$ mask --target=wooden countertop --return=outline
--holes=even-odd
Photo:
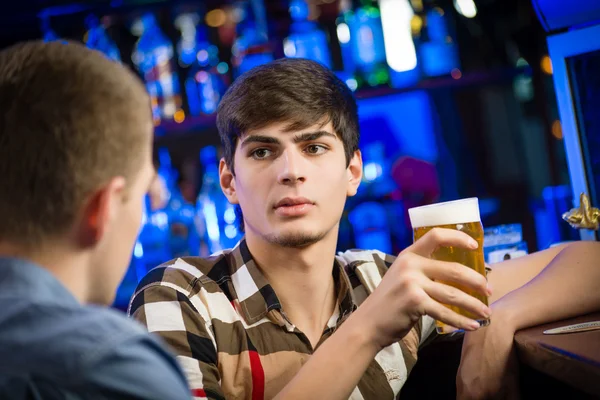
[[[600,330],[554,335],[544,335],[542,331],[567,325],[600,320],[600,312],[570,319],[538,326],[522,330],[516,333],[515,339],[518,355],[521,362],[526,364],[537,370],[590,394],[600,396]]]

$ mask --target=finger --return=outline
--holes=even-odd
[[[434,251],[440,247],[459,247],[473,250],[478,247],[478,243],[471,237],[467,234],[463,232],[451,229],[439,228],[433,228],[411,246],[410,249],[414,252],[425,257],[429,257]]]
[[[429,315],[432,318],[451,326],[468,331],[473,331],[479,329],[480,326],[478,322],[455,312],[434,300],[431,298],[424,303],[424,308],[425,314]]]
[[[433,280],[456,284],[462,286],[472,289],[485,296],[491,296],[491,290],[488,284],[486,277],[473,269],[459,263],[434,260],[429,260],[422,264],[423,273],[428,277]]]
[[[491,317],[491,309],[478,299],[454,287],[438,282],[429,281],[424,288],[425,291],[430,297],[439,302],[445,304],[458,307],[483,319]]]

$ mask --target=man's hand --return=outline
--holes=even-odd
[[[501,312],[495,312],[490,324],[487,328],[474,332],[465,333],[462,351],[461,361],[456,380],[457,386],[457,398],[462,400],[473,399],[519,399],[518,372],[518,362],[513,344],[515,330],[508,322],[501,317]]]
[[[443,304],[457,306],[483,318],[488,318],[491,314],[491,310],[479,300],[453,287],[437,281],[451,282],[472,288],[484,295],[491,295],[485,277],[473,270],[461,264],[434,260],[430,258],[433,252],[441,246],[452,246],[473,250],[477,248],[477,242],[462,231],[434,228],[415,243],[401,253],[390,268],[377,288],[358,309],[355,314],[360,314],[365,327],[370,330],[370,334],[378,347],[383,348],[399,340],[407,334],[421,316],[428,315],[449,325],[469,331],[479,329],[478,323],[447,308]]]

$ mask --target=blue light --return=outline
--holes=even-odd
[[[361,125],[361,140],[360,147],[365,148],[370,142],[381,141],[388,152],[392,149],[402,149],[403,154],[434,163],[438,157],[438,147],[435,139],[434,118],[429,95],[423,91],[412,91],[389,96],[360,99],[358,101],[359,116]],[[390,157],[394,154],[386,154],[386,157]]]
[[[229,205],[225,211],[224,215],[224,219],[227,224],[232,224],[234,223],[236,218],[234,206],[230,204]]]
[[[151,219],[150,223],[153,225],[163,228],[167,226],[168,224],[168,217],[166,213],[162,211],[160,211],[155,213],[149,218]]]
[[[298,21],[304,20],[308,19],[310,12],[309,8],[305,1],[301,0],[291,0],[290,5],[289,11],[293,20]]]
[[[373,181],[377,179],[381,174],[382,172],[382,168],[380,164],[373,162],[365,164],[364,169],[364,179],[367,181]]]
[[[229,65],[225,62],[220,62],[217,66],[217,71],[221,74],[226,74],[229,70]]]
[[[144,254],[143,248],[140,242],[136,242],[135,244],[134,251],[134,256],[137,258],[142,258]]]
[[[209,58],[209,55],[207,51],[207,50],[202,49],[204,50],[200,50],[197,54],[197,59],[201,65],[207,65],[207,62]]]
[[[227,225],[224,230],[225,234],[227,238],[232,239],[238,234],[238,232],[237,228],[233,225]]]
[[[346,83],[351,90],[354,91],[357,89],[358,85],[357,80],[353,78],[351,78],[346,80]]]
[[[338,39],[341,45],[342,44],[346,44],[350,42],[351,38],[350,30],[347,24],[345,23],[340,23],[336,28]]]
[[[38,18],[43,19],[50,17],[56,16],[67,15],[78,13],[87,10],[85,9],[89,8],[79,4],[72,4],[68,5],[64,5],[51,7],[45,9],[38,13]]]
[[[207,232],[210,239],[215,242],[218,242],[220,237],[218,219],[215,206],[211,201],[205,201],[203,204],[203,209]]]

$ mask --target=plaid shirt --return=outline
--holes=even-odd
[[[147,326],[148,330],[161,336],[173,349],[187,377],[195,399],[254,399],[272,398],[291,380],[314,351],[307,337],[288,320],[275,293],[253,260],[244,239],[236,247],[207,258],[191,257],[179,258],[154,269],[141,281],[129,307],[129,313]],[[393,399],[400,391],[416,361],[418,347],[434,329],[434,320],[424,316],[401,341],[384,349],[376,355],[351,395],[351,399]],[[378,285],[383,275],[395,258],[377,251],[354,251],[337,254],[333,272],[337,296],[337,307],[328,322],[319,344],[326,340]]]

